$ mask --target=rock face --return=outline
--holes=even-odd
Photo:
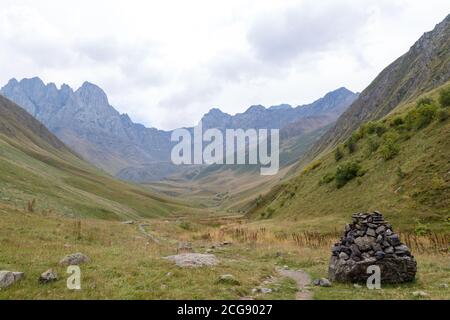
[[[91,262],[90,261],[90,258],[87,256],[81,253],[74,253],[63,258],[59,263],[62,266],[78,265]]]
[[[393,232],[391,225],[384,220],[382,214],[378,212],[373,213],[360,213],[352,215],[352,224],[346,225],[345,230],[340,242],[336,243],[332,249],[332,254],[329,265],[329,277],[332,281],[345,282],[365,282],[371,274],[367,274],[367,267],[374,265],[379,266],[381,271],[381,283],[399,283],[411,281],[415,278],[417,267],[416,262],[409,249],[406,245],[402,244],[398,235]]]
[[[165,258],[169,260],[175,262],[175,264],[181,267],[194,267],[213,266],[217,264],[218,262],[217,258],[212,254],[185,253],[186,254],[181,254],[167,257]]]

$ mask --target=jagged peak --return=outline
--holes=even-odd
[[[94,84],[87,81],[86,80],[83,84],[75,93],[78,96],[84,101],[88,104],[93,104],[98,105],[100,104],[105,105],[109,105],[108,99],[106,93],[98,86]]]
[[[266,111],[267,109],[262,105],[253,105],[247,109],[246,112],[247,114],[247,112],[251,112]]]

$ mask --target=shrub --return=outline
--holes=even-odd
[[[439,95],[439,102],[442,107],[450,107],[450,88],[445,88],[447,89],[442,90]]]
[[[435,105],[425,105],[418,108],[415,126],[417,129],[421,129],[429,125],[433,120],[436,116],[437,112],[437,106]]]
[[[438,120],[442,122],[446,121],[449,117],[449,113],[448,110],[444,109],[440,109],[437,114],[437,116]]]
[[[369,157],[372,153],[377,151],[380,145],[380,144],[377,138],[373,137],[369,137],[367,140],[367,154]]]
[[[381,123],[377,123],[375,128],[375,132],[379,138],[380,137],[384,135],[383,134],[387,131],[387,129],[385,125]]]
[[[335,175],[332,173],[327,173],[326,175],[322,177],[321,182],[320,180],[319,185],[328,184],[334,180],[335,179]]]
[[[320,160],[316,160],[318,161],[315,161],[310,164],[304,168],[303,173],[304,174],[306,174],[314,170],[320,166],[321,166],[322,162]]]
[[[432,98],[428,97],[423,97],[425,98],[421,98],[417,101],[416,106],[419,107],[426,105],[430,105],[434,103],[434,100]]]
[[[388,132],[383,138],[383,142],[380,147],[380,151],[382,158],[386,161],[392,159],[399,153],[400,149],[397,143],[399,136],[396,132]]]
[[[337,147],[335,151],[335,158],[336,162],[339,162],[344,156],[344,155],[340,147]]]
[[[361,171],[361,167],[358,163],[354,162],[350,162],[338,167],[336,171],[335,178],[337,188],[340,188],[347,184],[348,182],[357,177],[364,175]]]
[[[394,118],[391,123],[391,126],[394,127],[398,127],[404,124],[404,120],[403,118],[399,116],[399,117]]]

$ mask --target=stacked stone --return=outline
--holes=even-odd
[[[346,225],[344,234],[340,241],[333,246],[330,264],[329,275],[331,279],[343,282],[355,282],[364,281],[369,275],[366,271],[367,266],[374,265],[380,266],[382,272],[381,276],[385,283],[396,283],[414,280],[416,269],[416,263],[408,247],[401,243],[398,234],[394,233],[391,225],[385,220],[380,212],[376,211],[373,213],[358,213],[352,215],[352,223]]]

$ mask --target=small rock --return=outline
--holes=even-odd
[[[259,291],[260,292],[264,294],[272,293],[273,291],[272,289],[268,288],[260,288]]]
[[[130,220],[128,221],[123,221],[122,224],[126,225],[130,225],[134,224],[134,221]]]
[[[58,276],[56,272],[51,269],[50,269],[41,274],[41,275],[39,278],[39,283],[44,284],[56,281],[57,279],[58,281]]]
[[[284,270],[289,270],[289,266],[285,265],[283,267]]]
[[[374,229],[370,228],[368,228],[366,232],[366,235],[373,237],[376,237],[377,235]]]
[[[381,233],[385,232],[386,228],[385,226],[381,226],[377,228],[376,231],[377,234],[381,234]]]
[[[89,257],[81,253],[74,253],[63,258],[59,263],[62,266],[81,265],[80,264],[88,263],[91,261]]]
[[[423,291],[416,291],[412,293],[414,295],[412,296],[419,297],[425,297],[429,296],[429,294]]]
[[[440,283],[438,287],[442,289],[447,289],[449,287],[448,284],[444,283],[441,284]]]
[[[9,271],[0,271],[0,288],[4,288],[8,287],[14,283],[15,282],[15,278],[13,272]]]
[[[355,287],[353,288],[360,289],[363,287],[360,285],[355,283],[353,286]]]
[[[376,260],[380,260],[384,258],[385,257],[385,253],[382,251],[377,251],[375,254],[375,256]]]
[[[394,252],[394,248],[393,247],[389,247],[387,248],[383,251],[387,254],[393,254]]]
[[[13,272],[14,277],[14,281],[16,282],[21,280],[25,277],[25,273],[23,272]]]
[[[320,286],[320,279],[317,279],[313,280],[312,284],[315,286]]]
[[[341,252],[339,255],[340,260],[341,259],[348,260],[349,258],[349,257],[345,252]]]
[[[320,284],[318,284],[322,287],[330,287],[332,286],[331,282],[327,279],[325,278],[321,278],[320,280]]]
[[[218,280],[217,283],[231,285],[239,285],[241,284],[233,275],[229,274],[223,274],[225,275],[221,275]]]

